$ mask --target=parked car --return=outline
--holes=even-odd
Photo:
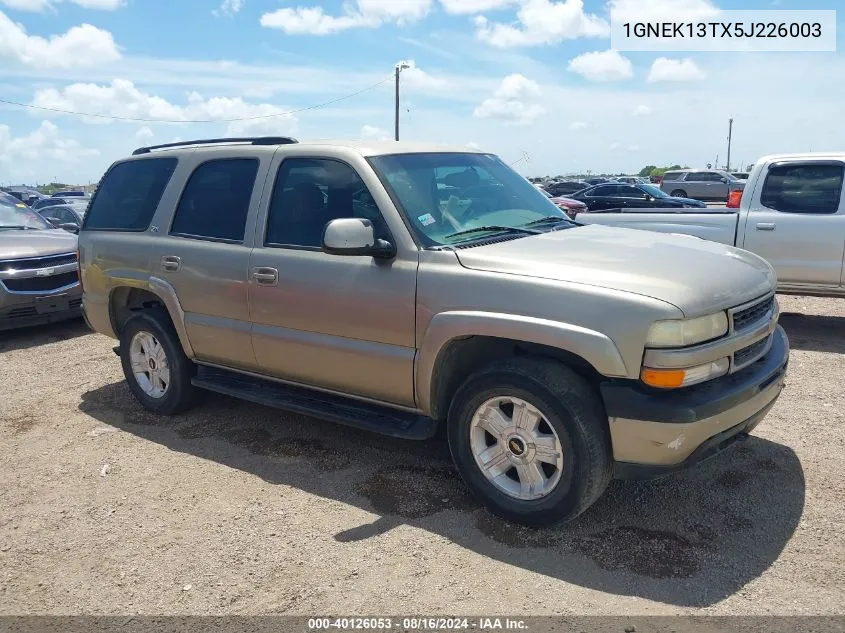
[[[79,228],[82,224],[88,205],[84,202],[73,202],[73,203],[54,205],[42,208],[39,212],[44,218],[54,226],[60,228],[74,232],[78,232]]]
[[[611,179],[603,177],[595,177],[591,178],[585,179],[585,182],[589,185],[594,185],[611,182]]]
[[[641,213],[635,212],[594,214],[578,214],[578,222],[674,233],[684,233],[728,245],[735,245],[765,258],[777,272],[779,293],[845,296],[845,271],[842,266],[845,253],[845,203],[842,199],[843,181],[845,177],[845,153],[814,153],[773,155],[762,158],[753,169],[736,210],[730,209],[686,210],[682,213]]]
[[[586,205],[588,210],[592,212],[610,209],[641,208],[706,208],[706,203],[698,200],[671,197],[655,186],[650,184],[602,184],[594,186],[573,194],[573,198],[580,201]]]
[[[36,201],[42,198],[47,197],[36,190],[25,187],[8,187],[3,190],[22,202],[30,206]]]
[[[63,190],[52,193],[52,197],[59,197],[63,198],[76,197],[88,197],[88,193],[84,190]]]
[[[56,229],[38,214],[19,201],[9,202],[5,194],[0,194],[0,330],[53,322],[81,316],[81,293],[77,270],[77,237],[68,232]]]
[[[744,189],[745,181],[740,180],[725,171],[708,169],[686,169],[666,172],[663,177],[660,187],[663,191],[677,197],[713,201],[727,201],[731,191]]]
[[[559,181],[548,183],[544,185],[545,190],[555,197],[562,196],[567,196],[583,189],[589,185],[585,181],[570,180],[568,181]]]
[[[566,213],[568,217],[573,217],[578,213],[589,210],[585,203],[570,197],[560,196],[555,197],[538,185],[534,185],[560,209]]]
[[[597,500],[613,476],[660,476],[712,456],[756,427],[782,390],[789,353],[787,338],[777,323],[774,269],[760,257],[732,247],[687,237],[577,224],[496,156],[479,151],[401,142],[299,143],[293,139],[258,138],[237,143],[211,140],[142,148],[111,165],[90,205],[79,236],[85,315],[93,330],[120,340],[116,350],[131,392],[148,411],[169,415],[191,408],[198,390],[214,391],[403,438],[427,439],[444,423],[453,459],[468,488],[494,512],[510,520],[536,525],[574,518]],[[442,202],[434,184],[442,173],[463,174],[452,183],[459,190]]]
[[[646,178],[637,177],[629,176],[621,176],[613,179],[617,182],[629,184],[633,185],[642,184],[646,184],[650,181]]]
[[[747,180],[750,174],[750,172],[730,172],[732,176],[740,180]]]
[[[91,200],[87,197],[77,197],[73,196],[69,197],[64,197],[52,196],[50,197],[46,197],[36,202],[32,205],[32,208],[40,213],[46,208],[51,206],[58,205],[78,204],[78,203],[82,202],[86,204]]]

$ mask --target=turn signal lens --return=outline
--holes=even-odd
[[[723,358],[716,361],[685,369],[663,369],[643,368],[641,372],[641,380],[647,385],[658,388],[669,389],[690,386],[725,375],[730,367],[729,358]]]

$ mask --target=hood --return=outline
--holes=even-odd
[[[45,230],[0,230],[0,260],[4,260],[47,256],[51,255],[76,252],[77,246],[77,236],[62,229],[47,229]]]
[[[706,208],[706,203],[697,199],[685,198],[677,197],[679,198],[670,198],[676,201],[682,205],[691,205],[698,208]],[[662,200],[670,200],[665,198]]]
[[[776,285],[775,271],[765,260],[749,252],[713,242],[687,236],[596,225],[587,225],[493,244],[456,250],[461,265],[470,269],[584,284],[647,296],[673,304],[688,317],[698,316],[741,304],[773,291]]]
[[[575,199],[570,197],[564,196],[558,196],[550,199],[554,204],[575,207],[586,207],[586,205],[583,201]]]

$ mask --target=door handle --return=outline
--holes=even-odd
[[[776,223],[756,223],[756,230],[767,231],[774,231],[776,227]]]
[[[276,269],[268,267],[258,267],[253,270],[252,277],[258,283],[262,285],[276,285],[278,278],[278,272]]]
[[[161,259],[161,266],[162,270],[172,272],[176,272],[180,270],[181,266],[181,261],[180,257],[176,256],[163,256]]]

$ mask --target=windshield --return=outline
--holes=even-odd
[[[418,153],[377,156],[369,159],[408,221],[419,241],[427,247],[440,246],[481,239],[502,231],[502,227],[518,228],[543,219],[553,217],[570,226],[578,226],[568,220],[562,211],[532,184],[493,155],[472,153]],[[460,235],[454,234],[482,227],[491,227],[489,231],[481,231]]]
[[[44,229],[53,227],[37,213],[32,210],[22,203],[13,204],[5,200],[0,200],[0,230],[29,229]]]
[[[649,184],[640,184],[639,188],[655,198],[666,198],[671,197],[664,192],[659,188],[653,185]]]

